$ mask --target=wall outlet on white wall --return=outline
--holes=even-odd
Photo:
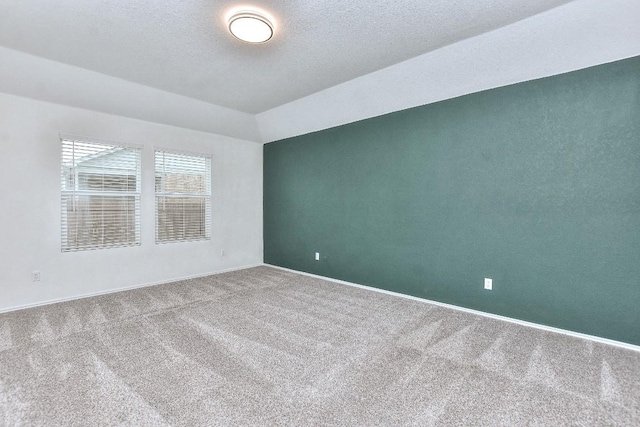
[[[490,278],[485,278],[484,281],[484,289],[488,290],[492,290],[492,279]]]
[[[315,260],[318,261],[320,260],[320,256],[319,252],[315,252]]]
[[[36,270],[32,271],[32,281],[35,282],[39,282],[40,280],[40,272],[39,270]]]
[[[220,256],[223,257],[227,256],[226,255],[226,253],[225,249],[222,249],[220,252]]]

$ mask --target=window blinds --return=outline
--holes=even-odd
[[[156,243],[209,239],[211,235],[211,158],[207,156],[163,151],[155,151],[155,158],[156,224]]]
[[[141,149],[104,142],[94,142],[72,139],[62,138],[61,200],[62,222],[62,251],[72,251],[122,246],[140,245],[140,213]]]

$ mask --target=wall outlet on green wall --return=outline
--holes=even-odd
[[[484,281],[484,289],[488,290],[492,290],[492,279],[490,278],[485,278]]]
[[[318,261],[320,260],[320,256],[319,252],[315,252],[315,260]]]

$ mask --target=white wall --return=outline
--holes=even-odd
[[[262,263],[262,144],[71,107],[0,93],[0,290],[0,310],[26,305],[138,285],[175,279]],[[58,134],[62,132],[144,145],[142,160],[141,246],[66,253],[61,253],[60,210],[60,161],[61,149]],[[156,245],[154,241],[154,188],[153,145],[212,154],[213,203],[212,240]],[[41,270],[41,282],[31,282],[31,270]],[[223,248],[227,256],[220,256]]]
[[[23,96],[35,99],[128,117],[254,141],[260,141],[260,135],[254,115],[242,112],[131,82],[92,71],[50,60],[0,46],[0,92]]]
[[[256,116],[264,142],[268,142],[324,129],[401,110],[492,88],[572,71],[629,57],[640,55],[640,0],[577,0],[504,27],[439,49],[261,113]]]

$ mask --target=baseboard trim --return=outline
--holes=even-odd
[[[262,265],[286,271],[299,274],[332,282],[376,292],[421,302],[485,317],[503,321],[550,332],[557,333],[574,337],[638,352],[640,352],[640,346],[632,344],[587,334],[572,331],[540,324],[500,315],[467,308],[395,292],[350,282],[291,269],[270,264],[266,263]]]
[[[136,289],[164,284],[214,275],[256,267],[265,265],[262,262],[254,264],[230,268],[217,271],[182,277],[175,278],[159,281],[123,287],[102,291],[55,299],[29,304],[0,309],[0,314],[25,309],[49,305],[69,301],[104,295]]]

